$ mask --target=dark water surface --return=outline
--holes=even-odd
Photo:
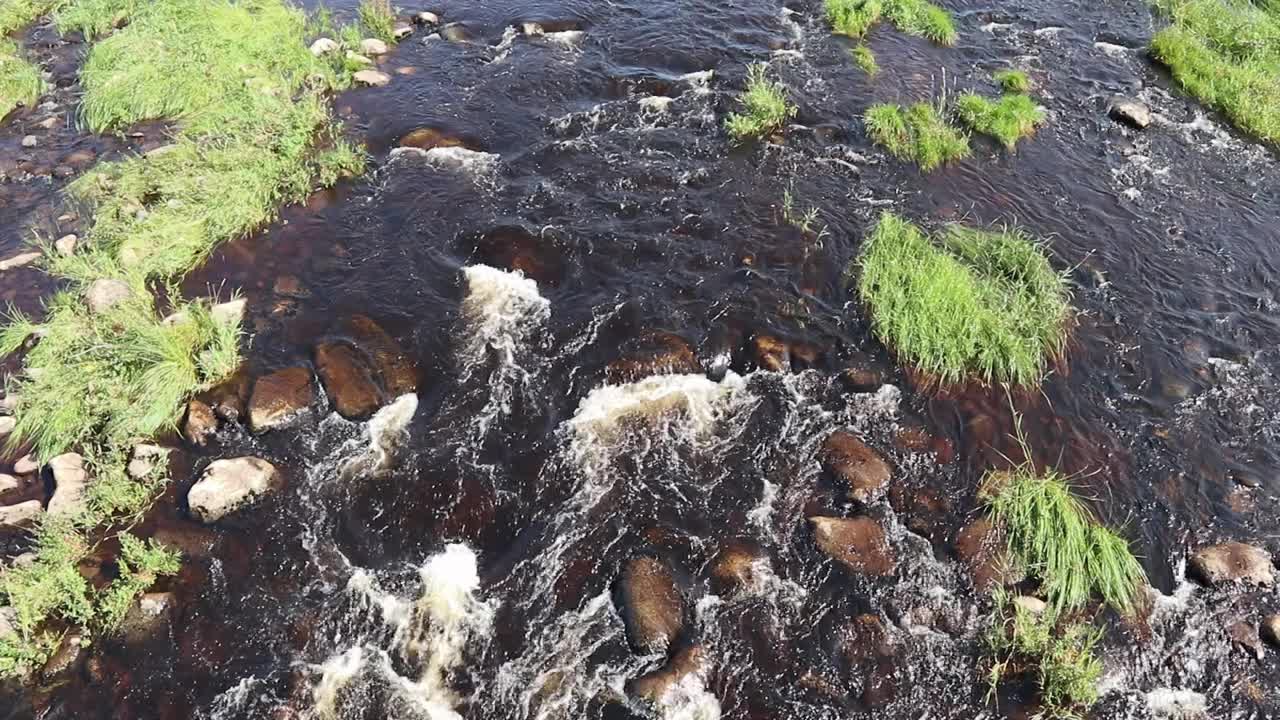
[[[883,72],[869,81],[825,28],[817,0],[456,2],[431,7],[472,39],[454,43],[419,30],[381,62],[393,83],[341,95],[337,108],[375,158],[369,177],[317,195],[260,235],[227,245],[185,283],[192,295],[241,288],[250,301],[248,361],[254,374],[311,360],[312,348],[337,318],[365,313],[390,331],[419,365],[418,405],[393,470],[347,477],[339,470],[367,444],[365,427],[320,411],[296,429],[255,437],[232,426],[209,448],[180,457],[172,491],[143,529],[187,537],[197,549],[171,588],[181,605],[168,636],[141,647],[106,641],[72,683],[36,694],[41,718],[684,718],[994,717],[984,700],[978,639],[988,604],[953,557],[955,534],[979,513],[974,491],[983,471],[1022,457],[1010,434],[1017,409],[1035,460],[1073,474],[1102,517],[1128,535],[1162,598],[1148,628],[1109,623],[1102,717],[1149,717],[1147,692],[1180,687],[1207,695],[1213,717],[1275,717],[1280,671],[1274,650],[1259,661],[1231,648],[1223,627],[1280,608],[1275,592],[1241,595],[1185,585],[1182,560],[1192,546],[1232,538],[1280,550],[1276,290],[1280,285],[1280,172],[1274,158],[1177,93],[1143,53],[1154,23],[1142,3],[943,2],[957,17],[961,42],[944,50],[881,25],[869,37]],[[1068,272],[1081,315],[1067,363],[1034,395],[976,388],[919,393],[869,332],[864,310],[846,292],[845,268],[883,208],[923,222],[1015,223],[1046,241],[1056,266]],[[867,143],[858,118],[873,101],[919,101],[941,91],[994,93],[990,72],[1012,65],[1029,70],[1050,123],[1013,155],[978,137],[972,159],[924,176]],[[817,447],[832,429],[853,428],[895,466],[889,499],[864,511],[884,524],[898,561],[890,577],[868,578],[837,568],[815,547],[806,516],[857,514],[818,469]],[[705,678],[690,678],[655,712],[626,695],[625,682],[665,662],[629,649],[614,589],[624,563],[643,555],[670,565],[686,597],[681,645],[701,644],[710,662]],[[210,458],[264,456],[285,470],[289,491],[241,523],[205,531],[183,514],[181,497]],[[766,61],[801,109],[778,143],[731,146],[721,128],[750,62]],[[605,367],[651,330],[688,339],[705,371],[605,387]],[[5,244],[51,206],[57,183],[29,179],[0,187]],[[474,150],[455,167],[389,152],[406,133],[425,126],[459,138]],[[750,590],[726,594],[709,577],[725,547],[744,547],[764,558]],[[1142,97],[1160,116],[1141,134],[1106,118],[1113,93]],[[817,206],[822,235],[804,234],[782,220],[786,190],[800,207]],[[764,336],[790,347],[790,371],[760,370],[754,346]],[[848,366],[881,371],[891,387],[851,393],[837,375]],[[1024,688],[999,706],[1012,717],[1032,711]],[[23,132],[10,120],[0,138],[6,153]],[[274,292],[282,275],[297,277],[301,292]],[[571,34],[526,35],[528,21]]]

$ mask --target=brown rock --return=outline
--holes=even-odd
[[[40,679],[47,684],[67,680],[74,675],[84,660],[86,655],[83,649],[80,634],[72,632],[64,635],[61,642],[50,658],[40,670]]]
[[[249,404],[250,428],[256,432],[262,432],[287,425],[310,408],[315,399],[315,391],[310,370],[304,367],[292,367],[283,369],[261,377],[255,382]]]
[[[350,346],[342,343],[323,343],[315,349],[315,363],[326,392],[339,413],[349,419],[362,419],[372,414],[381,404],[380,392],[371,377],[371,373],[359,356]]]
[[[305,298],[311,294],[302,286],[301,282],[296,276],[290,275],[281,275],[276,280],[273,287],[275,294],[288,297],[301,298]]]
[[[190,442],[199,446],[205,445],[210,437],[216,432],[218,423],[213,411],[206,403],[194,399],[189,402],[183,428],[183,436]]]
[[[731,595],[743,589],[748,589],[759,584],[759,568],[762,558],[749,549],[739,544],[725,544],[712,561],[711,570],[712,590],[720,595]]]
[[[791,361],[789,348],[785,342],[775,337],[767,335],[755,335],[752,340],[756,365],[765,370],[776,372],[789,372],[791,365]]]
[[[659,560],[640,556],[629,561],[621,574],[619,591],[623,617],[630,643],[637,652],[642,653],[665,651],[681,632],[684,622],[684,599],[671,570]]]
[[[840,377],[841,383],[849,392],[862,393],[874,392],[887,382],[887,374],[867,361],[855,363],[841,372]]]
[[[119,634],[127,644],[143,644],[159,637],[169,635],[177,601],[172,593],[146,593],[139,597],[126,613],[119,627]]]
[[[49,517],[56,519],[77,517],[85,510],[87,501],[85,494],[89,479],[84,463],[83,457],[75,453],[66,453],[50,459],[49,466],[54,477],[55,489],[49,501],[46,511]]]
[[[823,517],[810,517],[809,521],[813,528],[816,543],[823,552],[855,572],[871,575],[887,575],[893,572],[896,561],[882,528],[875,520],[867,517],[841,518]]]
[[[248,400],[252,387],[251,379],[246,368],[241,367],[231,377],[216,387],[201,394],[200,399],[208,405],[216,416],[227,422],[238,422],[245,414]]]
[[[852,618],[842,639],[841,648],[846,661],[852,666],[865,665],[865,661],[872,661],[892,657],[894,653],[893,641],[878,615],[871,613],[865,613]]]
[[[1197,549],[1189,559],[1189,567],[1193,574],[1207,584],[1218,584],[1226,582],[1241,582],[1267,587],[1274,585],[1274,576],[1271,558],[1268,552],[1261,548],[1237,542],[1228,542]]]
[[[1263,619],[1261,626],[1261,637],[1274,645],[1280,646],[1280,613],[1270,615]]]
[[[435,128],[423,127],[414,130],[401,137],[398,143],[399,147],[409,147],[427,150],[439,147],[468,147],[467,143],[456,137],[451,136]]]
[[[639,337],[625,344],[620,358],[610,363],[606,369],[606,379],[612,383],[630,383],[652,375],[673,374],[700,374],[702,370],[691,345],[680,336],[664,331],[647,331]]]
[[[985,591],[993,587],[1018,582],[1022,577],[1008,557],[1004,542],[989,519],[984,517],[976,520],[961,530],[957,535],[955,543],[956,556],[968,566],[975,589]]]
[[[851,433],[837,430],[827,437],[822,446],[821,455],[824,470],[837,479],[848,490],[850,499],[867,504],[882,498],[891,476],[890,467],[881,456]]]
[[[658,704],[668,692],[685,678],[691,675],[703,676],[706,672],[707,656],[701,645],[691,645],[677,652],[663,668],[643,675],[629,683],[628,693],[654,704]]]
[[[380,326],[366,315],[353,315],[343,323],[343,329],[355,346],[369,356],[383,388],[389,396],[394,397],[417,391],[417,366],[397,342]]]

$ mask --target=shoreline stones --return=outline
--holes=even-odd
[[[1188,560],[1189,571],[1208,585],[1216,585],[1229,582],[1239,582],[1267,587],[1274,585],[1275,581],[1270,554],[1264,549],[1238,542],[1231,541],[1197,549]]]
[[[627,562],[619,581],[621,612],[630,644],[638,653],[665,652],[683,630],[684,617],[684,599],[671,570],[659,560],[648,557],[638,557]]]
[[[360,54],[367,56],[378,56],[387,54],[389,50],[387,44],[382,40],[375,38],[366,38],[361,41],[360,46]]]
[[[89,478],[84,466],[83,457],[75,453],[66,453],[51,459],[48,464],[54,477],[55,488],[47,506],[47,514],[51,519],[75,517],[84,511],[87,502],[85,492]]]
[[[317,57],[337,51],[340,47],[337,42],[329,38],[322,37],[317,39],[311,44],[310,49],[311,54]]]
[[[383,72],[375,70],[362,70],[355,73],[351,78],[358,84],[370,87],[383,87],[387,85],[391,82],[391,76]]]
[[[868,575],[883,576],[892,573],[896,565],[896,560],[882,527],[874,520],[868,517],[841,518],[816,516],[807,518],[813,529],[816,543],[820,550],[852,571]]]
[[[265,460],[253,457],[216,460],[206,467],[200,478],[191,488],[188,494],[188,505],[192,516],[200,522],[210,524],[242,509],[278,487],[278,474],[276,468]]]
[[[41,253],[35,252],[29,252],[16,255],[1,261],[0,262],[0,271],[4,271],[27,266],[37,261],[42,257]]]
[[[34,524],[43,514],[43,508],[40,500],[31,500],[11,505],[0,506],[0,526],[28,527]]]
[[[888,486],[891,475],[890,467],[880,455],[854,435],[846,431],[836,431],[827,437],[822,446],[820,453],[824,470],[842,483],[850,498],[863,504],[870,504],[883,497]]]
[[[316,399],[311,370],[301,366],[286,368],[258,378],[254,385],[249,402],[249,418],[251,431],[263,432],[288,425],[307,411]]]

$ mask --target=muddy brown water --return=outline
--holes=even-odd
[[[254,374],[311,360],[312,348],[338,317],[366,313],[389,330],[419,365],[419,402],[400,461],[388,475],[338,482],[338,468],[363,442],[364,428],[318,411],[294,429],[257,436],[226,426],[209,449],[186,449],[175,463],[175,485],[142,531],[184,535],[196,548],[181,576],[160,585],[177,593],[180,609],[165,637],[140,646],[105,640],[64,684],[15,695],[11,717],[110,718],[627,718],[978,717],[995,713],[978,678],[983,602],[954,560],[954,534],[979,512],[974,490],[983,471],[1022,457],[1010,434],[1018,411],[1034,461],[1072,473],[1100,515],[1130,537],[1157,590],[1185,599],[1182,559],[1197,544],[1233,538],[1280,550],[1277,528],[1278,210],[1276,158],[1179,93],[1143,53],[1154,21],[1141,3],[943,3],[956,15],[961,41],[948,50],[879,26],[868,38],[883,71],[872,81],[851,65],[848,42],[828,35],[818,2],[449,2],[433,8],[471,40],[451,43],[420,28],[381,63],[393,83],[337,97],[338,112],[373,154],[370,175],[316,195],[259,234],[224,246],[184,284],[191,295],[242,291],[249,301],[247,359]],[[845,289],[845,268],[883,208],[925,222],[1015,223],[1046,241],[1055,265],[1068,273],[1081,314],[1066,364],[1033,395],[974,388],[919,392],[869,332],[866,315]],[[1109,689],[1096,716],[1147,718],[1146,692],[1179,687],[1205,694],[1213,717],[1275,717],[1280,673],[1274,649],[1258,661],[1231,647],[1223,627],[1280,608],[1276,594],[1197,589],[1173,619],[1135,630],[1104,616]],[[977,137],[971,159],[925,176],[870,147],[857,120],[868,105],[973,89],[994,95],[990,72],[1011,65],[1028,70],[1050,122],[1012,155]],[[707,677],[655,711],[625,697],[624,682],[664,662],[628,648],[614,585],[626,560],[652,555],[671,566],[687,600],[681,645],[701,643],[712,659]],[[899,563],[891,576],[871,579],[836,568],[815,547],[805,516],[858,514],[817,471],[816,446],[836,427],[853,427],[895,465],[892,493],[868,512],[886,526]],[[181,498],[208,460],[250,453],[284,468],[288,490],[243,520],[205,531],[186,516]],[[795,123],[776,144],[731,146],[720,127],[750,62],[766,61],[800,107]],[[650,330],[673,331],[691,342],[708,377],[670,378],[614,396],[598,395],[606,366]],[[57,219],[60,178],[7,172],[0,208],[5,253],[15,252],[24,228]],[[748,546],[768,559],[767,579],[745,597],[718,594],[709,580],[711,560],[726,545]],[[419,157],[388,157],[398,138],[428,126],[496,158],[445,169]],[[45,166],[83,145],[102,157],[138,149],[144,138],[93,138],[74,131],[72,80],[61,94],[66,126],[28,154]],[[404,651],[402,609],[437,586],[456,592],[461,621],[428,614],[429,662]],[[1117,92],[1144,99],[1160,118],[1140,133],[1107,118],[1107,102]],[[835,377],[848,366],[873,369],[902,390],[851,394]],[[761,371],[751,344],[760,335],[790,344],[791,372]],[[6,296],[31,309],[49,285],[24,269],[2,279]],[[786,189],[801,207],[818,207],[822,236],[804,235],[781,219]],[[23,109],[0,128],[6,158],[41,113]],[[27,38],[60,67],[76,51],[41,28]],[[1032,712],[1028,688],[1008,687],[999,710],[1015,717]],[[868,613],[886,626],[887,644],[858,631]],[[582,35],[528,36],[518,30],[527,21]],[[511,274],[478,272],[479,265],[526,272],[536,291]],[[300,292],[275,293],[280,276],[297,278]]]

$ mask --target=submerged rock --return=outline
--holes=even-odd
[[[883,497],[891,476],[890,466],[879,454],[851,433],[844,431],[835,431],[824,441],[821,451],[821,457],[824,470],[840,481],[847,490],[850,498],[864,504],[872,503]]]
[[[50,459],[49,466],[54,477],[55,489],[48,503],[47,512],[50,518],[72,518],[84,511],[86,504],[85,492],[88,481],[88,474],[84,467],[84,458],[77,453],[66,453]]]
[[[380,392],[373,380],[370,372],[354,349],[343,343],[330,342],[319,345],[315,351],[315,364],[325,390],[339,414],[349,419],[362,419],[372,414],[381,404]]]
[[[712,561],[711,570],[712,588],[717,594],[728,595],[756,586],[759,582],[759,568],[764,559],[745,546],[738,544],[725,544]]]
[[[183,435],[185,439],[195,445],[202,446],[206,444],[208,440],[217,430],[218,422],[213,410],[209,405],[197,399],[193,399],[188,404],[186,416],[183,425]]]
[[[11,505],[0,506],[0,526],[27,527],[35,524],[43,513],[42,503],[38,500],[31,500]]]
[[[448,135],[442,131],[431,127],[422,127],[411,131],[400,138],[398,142],[399,146],[405,148],[417,148],[425,151],[439,147],[468,147],[467,143],[456,137]]]
[[[450,42],[459,43],[467,43],[473,41],[473,36],[466,26],[460,23],[454,22],[440,28],[438,32],[441,37]]]
[[[378,475],[391,468],[399,451],[408,437],[408,428],[417,410],[418,399],[416,394],[410,393],[402,396],[376,413],[368,422],[369,446],[362,454],[344,463],[339,476],[345,481],[361,475]]]
[[[626,565],[619,581],[619,594],[621,602],[621,611],[630,644],[638,653],[663,652],[675,641],[683,628],[684,620],[684,599],[671,570],[659,560],[647,557],[631,559]]]
[[[871,575],[886,575],[893,572],[896,561],[882,528],[876,521],[868,517],[861,516],[852,518],[814,517],[808,519],[813,529],[816,543],[823,552],[855,572]]]
[[[355,73],[351,78],[358,84],[371,87],[382,87],[388,85],[391,80],[391,76],[383,72],[374,70],[362,70]]]
[[[634,382],[648,376],[668,374],[700,374],[702,370],[692,346],[682,337],[666,331],[648,331],[637,338],[624,344],[622,357],[610,363],[606,368],[606,379],[611,383],[625,383]]]
[[[417,366],[398,343],[377,323],[365,315],[354,315],[344,320],[340,327],[341,332],[347,336],[356,347],[368,355],[383,388],[389,396],[396,397],[417,391]]]
[[[92,283],[86,292],[85,300],[91,312],[98,313],[103,313],[129,299],[132,295],[132,290],[128,284],[121,280],[110,278],[100,278]]]
[[[119,636],[128,644],[143,644],[159,637],[169,635],[176,602],[174,595],[168,592],[145,593],[133,604],[125,615],[119,627]]]
[[[1269,587],[1275,583],[1271,558],[1267,550],[1238,542],[1227,542],[1197,549],[1189,559],[1189,568],[1194,575],[1206,583],[1215,585],[1226,582],[1241,582]]]
[[[1128,124],[1139,129],[1143,129],[1149,126],[1153,120],[1150,108],[1143,103],[1135,99],[1118,96],[1111,100],[1108,110],[1109,115],[1114,119]]]
[[[250,428],[256,432],[262,432],[287,425],[310,408],[315,399],[315,391],[310,370],[304,367],[289,367],[259,378],[255,383],[249,403]]]
[[[1017,582],[1022,578],[1010,560],[1003,540],[991,521],[984,517],[972,522],[957,534],[954,546],[957,557],[969,568],[974,588],[981,592],[996,587]]]
[[[773,336],[767,335],[755,335],[752,339],[752,343],[756,365],[762,369],[773,372],[788,372],[791,367],[790,351],[787,343]]]
[[[1227,634],[1233,644],[1246,651],[1260,661],[1263,657],[1264,652],[1257,625],[1244,621],[1239,621],[1230,625],[1227,629]]]
[[[707,669],[707,658],[702,646],[695,644],[682,649],[674,655],[664,667],[641,676],[628,683],[628,693],[650,703],[657,704],[677,685],[690,675],[705,676]]]
[[[251,504],[263,495],[277,488],[278,470],[270,463],[255,456],[216,460],[209,465],[188,493],[188,503],[192,516],[204,523],[213,523]]]

